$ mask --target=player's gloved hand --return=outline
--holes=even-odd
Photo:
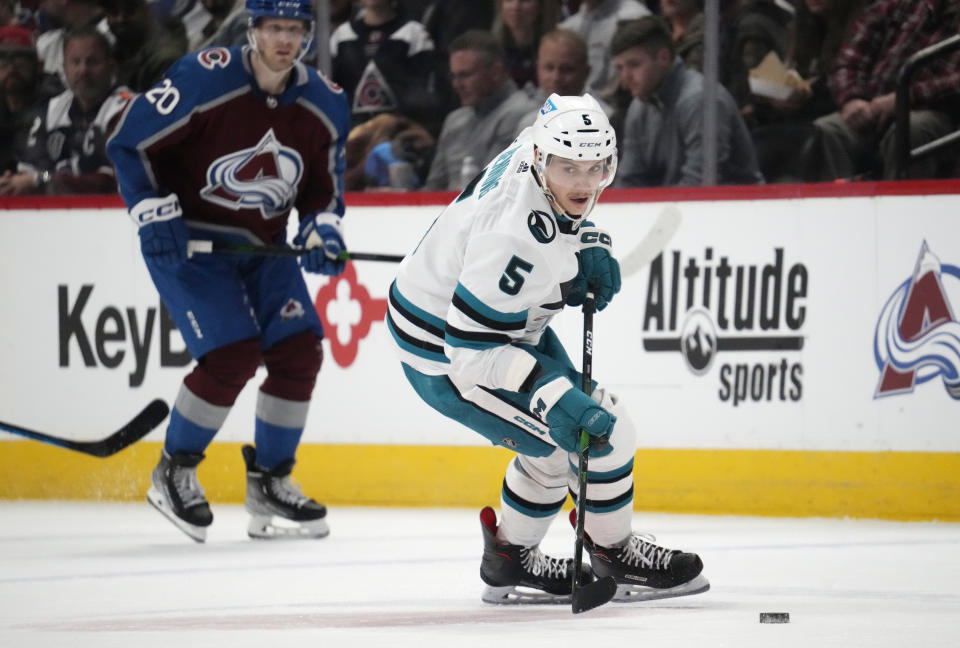
[[[300,262],[303,268],[310,272],[333,276],[339,275],[345,269],[345,261],[339,258],[346,249],[342,233],[340,217],[332,213],[325,212],[313,214],[301,221],[298,233],[293,242],[308,251],[300,257]]]
[[[182,218],[182,212],[177,195],[172,193],[165,197],[149,198],[140,201],[130,211],[130,216],[138,226],[143,257],[159,265],[173,265],[187,260],[187,245],[189,238],[189,230]]]
[[[603,310],[621,288],[621,276],[619,263],[612,255],[612,240],[608,234],[587,222],[579,229],[581,249],[577,254],[578,262],[578,272],[565,302],[573,307],[582,305],[588,291],[594,292],[597,312]]]
[[[576,453],[579,448],[580,430],[586,430],[590,436],[591,456],[603,456],[613,451],[608,439],[613,430],[617,417],[606,410],[585,393],[574,387],[566,377],[554,374],[544,376],[533,385],[530,410],[548,424],[550,436],[560,447],[569,452]]]

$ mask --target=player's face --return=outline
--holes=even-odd
[[[607,176],[609,170],[606,162],[602,160],[578,161],[551,156],[545,168],[545,178],[548,186],[560,207],[569,214],[576,215],[582,215],[597,191]]]
[[[293,66],[299,54],[302,43],[306,35],[307,28],[302,20],[284,18],[262,18],[254,29],[254,33],[261,59],[268,68],[276,72],[281,72]]]
[[[537,61],[537,77],[538,83],[545,96],[555,93],[562,96],[581,95],[588,73],[588,66],[577,54],[575,49],[562,41],[544,40],[539,49]]]
[[[643,47],[637,46],[626,50],[614,56],[613,60],[620,84],[625,89],[634,97],[647,100],[657,90],[670,67],[671,61],[669,49],[663,48],[653,54]]]

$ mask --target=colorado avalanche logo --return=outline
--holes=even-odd
[[[285,214],[292,208],[296,193],[296,188],[303,174],[304,166],[301,156],[295,149],[281,145],[271,128],[254,147],[222,156],[213,162],[207,169],[207,184],[201,191],[201,198],[236,211],[243,209],[260,209],[264,220]]]
[[[949,395],[955,399],[960,399],[960,324],[955,320],[944,282],[954,288],[960,288],[960,268],[941,264],[924,241],[912,277],[903,282],[888,300],[878,320],[874,341],[875,359],[881,374],[875,397],[911,393],[917,385],[940,376]]]
[[[305,312],[303,305],[297,299],[290,298],[286,303],[281,310],[281,319],[284,321],[288,321],[301,318],[304,316]]]

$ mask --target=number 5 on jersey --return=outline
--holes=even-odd
[[[512,296],[518,294],[526,279],[520,272],[530,273],[534,266],[530,263],[519,257],[514,255],[508,263],[500,280],[499,285],[500,289],[505,293]]]

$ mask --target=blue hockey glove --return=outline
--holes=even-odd
[[[578,260],[578,273],[567,296],[566,303],[572,306],[582,306],[588,291],[592,291],[595,296],[597,312],[603,310],[621,288],[621,277],[619,263],[612,255],[612,241],[607,233],[594,227],[590,223],[586,223],[579,230],[581,249],[577,254]]]
[[[613,431],[617,417],[603,408],[589,396],[580,390],[575,388],[566,377],[554,374],[543,377],[533,385],[530,410],[549,425],[549,434],[559,447],[569,452],[576,453],[579,448],[580,430],[586,430],[591,437],[591,456],[603,456],[612,452],[612,447],[609,443],[609,436]]]
[[[301,221],[298,233],[293,242],[308,251],[300,257],[300,262],[303,268],[309,272],[317,273],[329,276],[336,276],[343,272],[346,262],[338,257],[346,250],[341,228],[341,219],[335,213],[315,213]]]
[[[142,253],[144,258],[159,265],[173,265],[187,260],[187,245],[189,238],[189,230],[182,218],[182,212],[176,193],[162,198],[150,198],[139,201],[130,211],[130,215],[138,226]]]

